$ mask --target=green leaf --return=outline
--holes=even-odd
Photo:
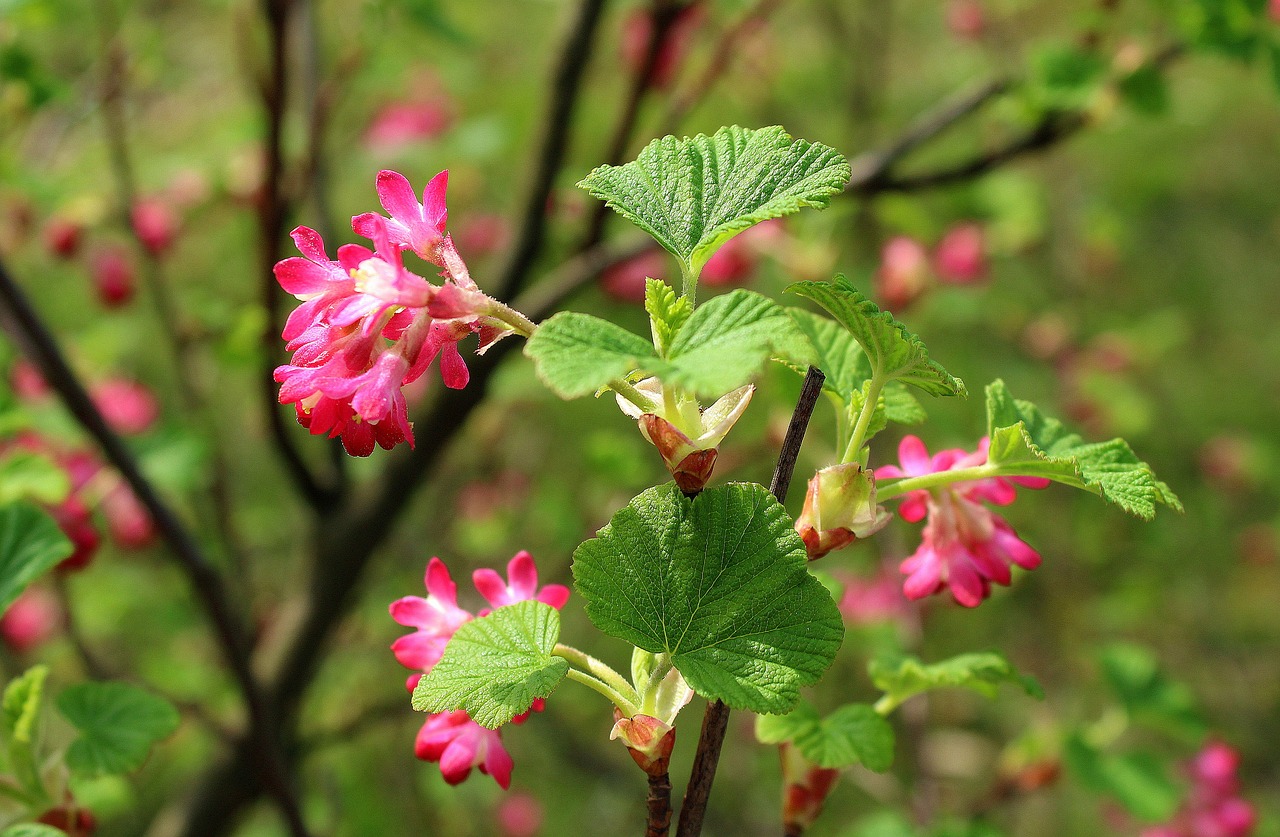
[[[36,665],[13,680],[5,688],[0,703],[0,710],[3,714],[3,723],[6,736],[11,745],[16,744],[28,746],[33,742],[41,707],[44,684],[49,673],[47,665]]]
[[[599,318],[580,313],[562,312],[543,322],[526,344],[524,353],[533,360],[539,378],[556,394],[566,399],[579,397],[595,393],[614,379],[622,377],[642,363],[658,360],[649,342],[617,325]]]
[[[1020,674],[1001,655],[989,652],[963,654],[938,663],[926,664],[914,657],[892,658],[879,658],[872,661],[868,668],[873,682],[895,706],[918,694],[934,689],[948,687],[961,687],[974,690],[988,697],[994,697],[1000,683],[1009,683],[1019,686],[1031,696],[1042,699],[1043,693],[1034,679]]]
[[[849,165],[839,153],[825,145],[792,139],[779,125],[752,131],[735,126],[720,129],[712,136],[679,139],[671,135],[651,142],[634,161],[621,166],[599,166],[578,184],[645,231],[680,260],[687,276],[696,279],[705,263],[722,243],[758,222],[791,214],[805,207],[825,207],[831,195],[841,191],[851,176]]]
[[[791,741],[808,760],[825,769],[833,769],[861,763],[873,771],[884,772],[892,765],[895,737],[891,725],[870,706],[863,704],[847,704],[821,719],[810,703],[802,701],[788,715],[758,715],[756,722],[756,736],[762,743],[771,744]]]
[[[20,823],[8,827],[0,832],[0,837],[67,837],[67,832],[53,826],[37,823]]]
[[[1167,112],[1169,105],[1169,90],[1159,66],[1152,64],[1146,64],[1120,78],[1117,84],[1119,90],[1127,102],[1137,110],[1147,115],[1158,116]]]
[[[152,745],[176,731],[180,720],[177,710],[167,701],[143,689],[121,682],[87,682],[68,687],[56,699],[57,708],[81,734],[66,752],[66,763],[74,773],[87,776],[131,772],[143,764]]]
[[[535,699],[548,697],[565,675],[569,666],[564,658],[552,655],[560,630],[559,614],[554,607],[538,601],[525,601],[498,608],[488,615],[465,623],[450,639],[443,657],[417,684],[412,699],[413,709],[432,713],[463,709],[478,723],[490,729],[496,728],[529,709]]]
[[[70,555],[74,551],[71,543],[48,514],[27,502],[16,502],[0,506],[0,612],[7,610],[9,606],[33,580]]]
[[[888,312],[883,312],[870,300],[858,291],[842,276],[837,276],[834,283],[807,281],[792,284],[787,290],[814,301],[825,309],[850,332],[866,354],[874,374],[878,373],[886,381],[894,380],[915,386],[933,395],[968,395],[963,382],[952,376],[938,363],[930,359],[922,342]]]
[[[602,631],[653,653],[668,653],[691,687],[706,698],[723,700],[732,707],[764,713],[787,712],[799,699],[799,687],[816,682],[832,662],[844,635],[838,609],[820,582],[807,571],[804,546],[784,508],[759,484],[731,484],[706,490],[690,501],[671,483],[648,490],[635,498],[590,540],[575,550],[573,569],[577,589],[584,599],[588,617]]]
[[[645,308],[650,317],[654,345],[661,356],[666,357],[671,343],[694,311],[693,302],[687,297],[678,295],[664,280],[646,277]]]
[[[1150,466],[1138,458],[1122,438],[1100,443],[1085,443],[1079,435],[1069,432],[1060,421],[1043,415],[1035,405],[1012,398],[1002,381],[998,380],[986,387],[989,441],[988,463],[1010,474],[1044,477],[1091,492],[1148,521],[1154,517],[1156,504],[1165,504],[1180,512],[1183,506],[1169,487],[1157,479]]]
[[[1130,717],[1137,721],[1195,742],[1200,740],[1206,732],[1206,725],[1197,708],[1191,691],[1181,684],[1170,681],[1160,669],[1156,658],[1147,650],[1135,645],[1117,643],[1106,648],[1100,653],[1100,662],[1105,679],[1120,699]]]
[[[30,452],[18,451],[0,461],[0,505],[23,499],[42,504],[52,505],[63,501],[71,489],[70,479],[65,471],[44,455]]]
[[[1178,786],[1170,780],[1157,760],[1145,753],[1132,753],[1121,755],[1104,754],[1089,744],[1076,733],[1066,740],[1063,754],[1066,767],[1083,785],[1095,792],[1110,795],[1134,815],[1149,822],[1157,822],[1169,819],[1177,809],[1181,795]]]
[[[669,346],[666,363],[651,364],[648,370],[657,374],[664,383],[684,388],[699,397],[717,397],[748,382],[757,375],[773,354],[779,354],[797,363],[807,365],[811,358],[808,342],[782,308],[765,296],[748,290],[739,289],[706,301],[694,311]]]

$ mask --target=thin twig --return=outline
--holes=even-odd
[[[263,785],[281,809],[295,837],[307,835],[286,770],[269,705],[250,666],[248,636],[240,616],[235,612],[222,578],[184,524],[161,497],[143,473],[132,452],[106,422],[66,360],[53,337],[5,268],[0,262],[0,303],[3,307],[3,326],[37,367],[75,419],[92,438],[147,511],[188,580],[213,626],[217,642],[244,700],[249,718],[248,742],[255,758],[253,764]]]
[[[708,703],[704,718],[698,745],[681,809],[676,837],[699,837],[729,720],[730,710],[726,704],[719,700]],[[799,452],[813,411],[821,392],[825,375],[815,367],[810,367],[804,380],[797,404],[782,444],[778,461],[769,489],[780,503],[785,501]]]
[[[672,819],[671,793],[672,789],[669,773],[664,771],[660,775],[648,775],[648,792],[646,800],[647,818],[645,837],[667,837]]]
[[[554,76],[552,95],[533,180],[525,202],[521,224],[506,264],[501,272],[495,297],[508,301],[520,291],[545,242],[547,202],[568,151],[570,127],[591,52],[595,34],[606,0],[582,0],[559,58]]]

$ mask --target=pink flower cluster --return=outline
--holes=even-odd
[[[462,625],[474,618],[491,612],[489,607],[473,614],[457,605],[457,587],[443,561],[433,556],[424,575],[428,597],[407,596],[394,602],[389,607],[392,618],[403,626],[415,628],[415,632],[400,637],[390,646],[397,660],[405,667],[419,671],[408,678],[406,686],[412,692],[420,678],[442,658],[449,640]],[[491,776],[505,789],[509,787],[513,762],[502,744],[500,730],[489,730],[474,722],[464,710],[430,714],[417,736],[415,752],[420,760],[439,763],[443,777],[450,785],[464,781],[474,767]],[[528,600],[537,600],[560,609],[571,594],[567,587],[555,584],[539,587],[536,567],[529,553],[521,550],[507,565],[507,582],[494,570],[482,569],[473,572],[473,584],[493,609]],[[539,699],[530,711],[539,711],[542,703]],[[514,720],[518,724],[528,717],[526,713]]]
[[[907,575],[903,590],[909,599],[918,599],[949,589],[956,602],[966,607],[977,607],[990,593],[991,582],[1007,585],[1011,582],[1011,564],[1033,570],[1042,561],[1038,553],[1023,541],[1006,521],[983,505],[982,501],[1001,506],[1012,503],[1016,495],[1015,483],[1030,488],[1045,488],[1050,481],[1042,478],[1018,477],[981,479],[953,483],[939,488],[914,490],[905,494],[897,512],[910,523],[928,518],[920,547],[900,565],[901,572]],[[931,458],[923,442],[915,436],[906,436],[898,447],[901,467],[883,466],[875,470],[876,479],[913,477],[982,465],[987,461],[988,440],[984,438],[974,454],[960,449],[943,450]]]
[[[1240,789],[1237,774],[1239,763],[1239,753],[1227,744],[1215,741],[1207,744],[1187,767],[1192,783],[1191,791],[1174,819],[1169,823],[1147,828],[1141,832],[1141,837],[1249,837],[1253,832],[1257,817],[1253,806],[1239,796]]]
[[[420,378],[437,356],[445,386],[462,389],[470,376],[456,344],[473,332],[480,332],[481,349],[508,332],[482,318],[488,298],[477,288],[446,230],[447,170],[427,183],[420,203],[407,179],[393,171],[381,171],[377,178],[377,193],[388,218],[371,212],[352,218],[353,231],[372,240],[374,250],[358,244],[342,245],[332,261],[318,232],[301,226],[291,234],[302,256],[284,259],[274,267],[279,285],[303,302],[288,318],[282,335],[293,358],[275,370],[275,380],[281,384],[280,403],[294,404],[299,422],[313,434],[340,437],[349,454],[368,456],[376,444],[388,449],[403,441],[414,444],[402,387]],[[406,268],[402,256],[406,249],[439,268],[446,283],[436,286]]]
[[[954,285],[973,285],[982,281],[988,273],[987,248],[983,227],[975,222],[963,222],[950,227],[937,244],[932,259],[924,243],[913,237],[901,235],[889,239],[882,248],[880,266],[875,277],[876,294],[884,305],[895,310],[906,307],[923,294],[934,281]]]

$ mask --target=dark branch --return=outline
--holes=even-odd
[[[699,837],[729,720],[730,708],[719,700],[708,703],[696,753],[679,818],[677,837]],[[799,452],[813,411],[821,392],[825,375],[815,367],[809,367],[783,443],[770,487],[771,491],[779,502],[785,502]]]

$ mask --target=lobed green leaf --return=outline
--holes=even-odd
[[[143,764],[152,745],[176,731],[180,719],[177,711],[168,701],[137,687],[121,682],[86,682],[67,687],[56,699],[56,707],[81,734],[66,752],[66,763],[74,773],[86,776],[125,773],[136,769]]]
[[[848,162],[833,148],[792,138],[779,125],[755,130],[735,126],[720,129],[713,135],[679,139],[671,135],[651,142],[633,162],[620,166],[599,166],[578,184],[646,232],[680,260],[687,277],[696,278],[715,250],[731,237],[759,222],[791,214],[805,207],[825,207],[831,195],[841,192],[851,176]]]
[[[884,772],[892,765],[895,738],[892,726],[868,704],[847,704],[822,719],[810,703],[802,701],[787,715],[758,715],[756,722],[756,736],[762,743],[773,744],[791,741],[808,760],[825,769],[834,769],[859,764],[878,772]]]
[[[931,359],[922,341],[889,313],[880,310],[876,304],[859,292],[842,276],[837,276],[834,282],[803,281],[792,284],[787,290],[814,301],[828,311],[853,337],[865,353],[873,375],[877,374],[887,381],[897,381],[917,387],[933,395],[946,396],[967,396],[963,382],[951,375],[939,364]]]
[[[55,522],[47,513],[25,501],[0,505],[0,613],[6,610],[29,584],[60,561],[71,555],[74,547]]]
[[[575,551],[573,569],[577,591],[583,596],[588,617],[600,630],[653,653],[667,653],[693,689],[706,698],[722,700],[734,708],[766,713],[787,712],[799,699],[799,687],[816,682],[830,665],[843,638],[843,623],[829,593],[808,571],[804,547],[786,511],[761,485],[731,484],[706,490],[690,501],[671,483],[645,491],[615,515],[608,524]]]
[[[536,601],[525,601],[503,607],[461,626],[449,641],[442,659],[418,682],[411,699],[415,710],[435,713],[463,709],[479,724],[491,729],[499,727],[530,708],[535,699],[549,696],[566,674],[569,666],[565,659],[552,654],[559,637],[560,625],[558,611],[549,605]]]
[[[1164,504],[1180,512],[1183,506],[1171,489],[1157,478],[1149,465],[1138,458],[1122,438],[1100,443],[1085,443],[1079,435],[1069,432],[1059,420],[1044,416],[1034,404],[1012,398],[1002,381],[998,380],[986,387],[989,441],[988,464],[1000,467],[1012,474],[1043,477],[1091,492],[1148,521],[1154,517],[1157,504]]]
[[[868,668],[872,681],[896,705],[918,694],[937,688],[958,687],[971,689],[992,698],[1000,684],[1009,683],[1019,686],[1031,696],[1042,699],[1043,693],[1034,679],[1018,673],[1004,657],[992,652],[962,654],[939,663],[927,664],[914,657],[873,659]]]
[[[1068,738],[1064,747],[1063,756],[1067,769],[1086,787],[1096,792],[1112,796],[1131,813],[1148,822],[1167,821],[1176,811],[1182,794],[1177,785],[1170,780],[1157,760],[1144,752],[1114,755],[1101,752],[1087,742],[1078,733]]]
[[[622,377],[642,363],[657,361],[653,347],[649,342],[619,326],[597,317],[573,312],[561,312],[542,323],[525,345],[524,353],[533,360],[538,376],[554,392],[562,398],[571,399],[595,393],[614,379]]]

